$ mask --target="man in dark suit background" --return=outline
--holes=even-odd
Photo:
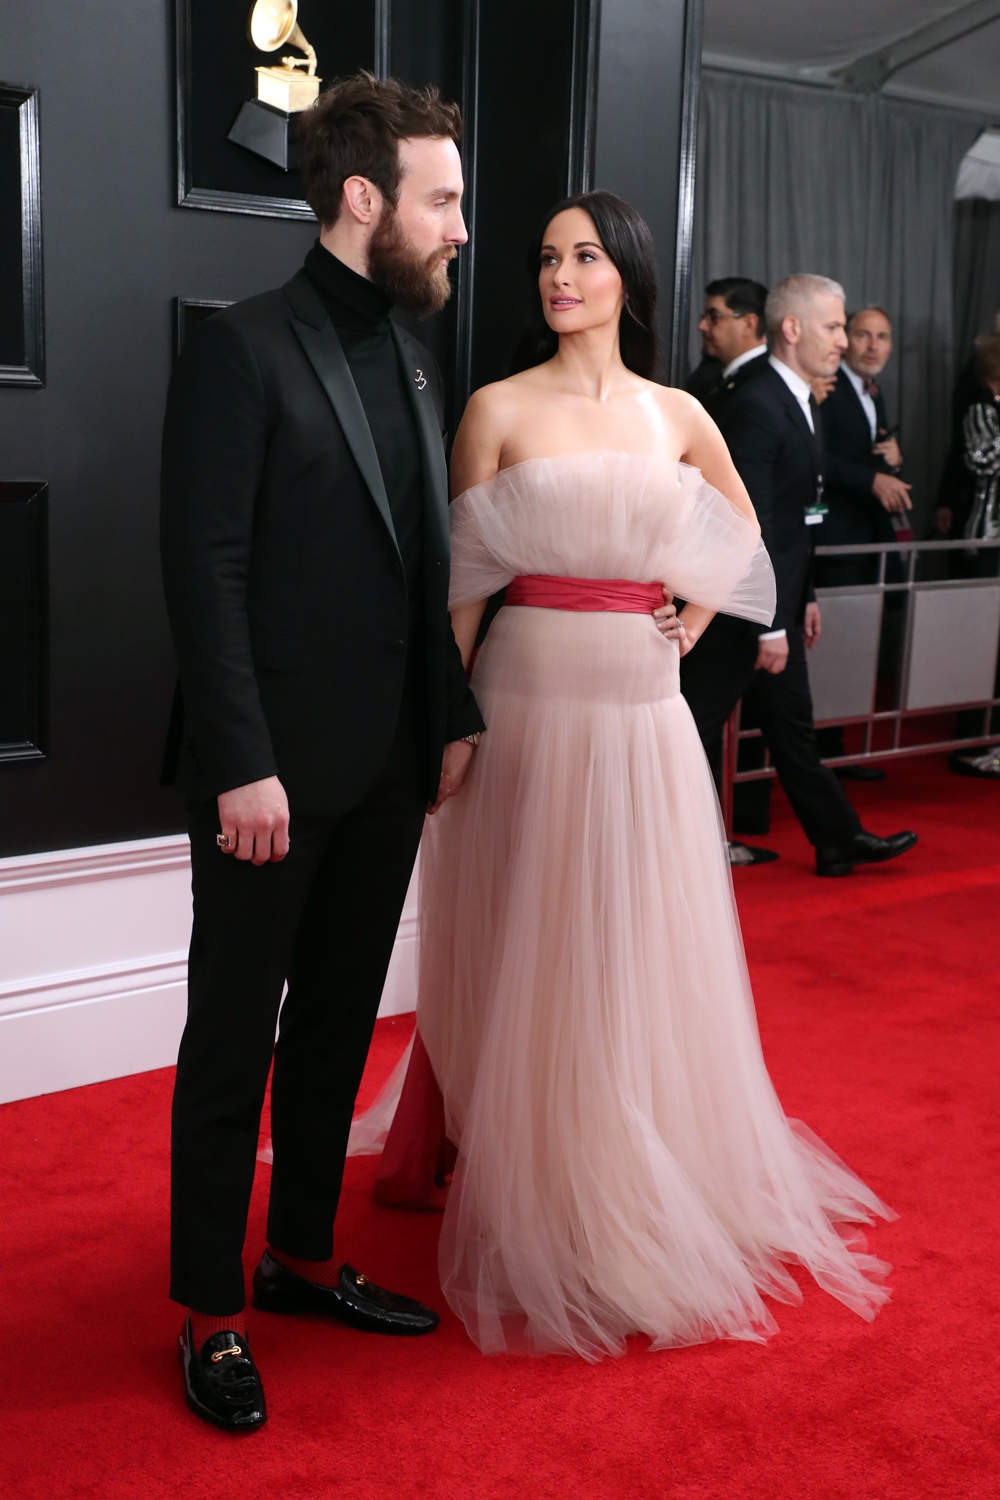
[[[818,875],[848,875],[856,865],[894,858],[917,840],[909,831],[883,840],[864,830],[838,779],[821,763],[816,743],[804,648],[818,640],[821,624],[811,580],[813,537],[823,519],[822,434],[810,380],[834,373],[845,345],[843,290],[827,278],[806,275],[787,278],[771,290],[766,303],[766,319],[772,347],[767,365],[732,396],[721,429],[756,509],[777,581],[777,612],[768,631],[720,614],[682,664],[682,686],[707,750],[713,744],[737,702],[745,695],[797,817],[815,850]]]
[[[823,545],[833,546],[891,541],[903,530],[905,539],[912,535],[907,516],[911,507],[910,486],[898,478],[903,461],[895,436],[891,435],[884,397],[876,382],[888,360],[893,348],[891,321],[883,309],[871,305],[848,316],[846,328],[848,346],[821,406],[825,454],[824,493],[829,508],[822,534]],[[821,587],[841,587],[876,583],[880,560],[877,555],[834,558],[820,557],[815,560],[815,583]],[[832,757],[844,754],[843,733],[839,726],[829,726],[817,732],[822,756]],[[880,767],[861,765],[834,768],[842,779],[879,782],[887,773]],[[888,555],[888,577],[899,577],[898,554]]]
[[[735,392],[766,363],[767,348],[764,314],[768,288],[748,278],[734,276],[714,280],[706,286],[702,317],[698,324],[703,346],[703,361],[687,380],[685,388],[699,400],[718,425]],[[779,857],[773,851],[730,839],[728,846],[729,863],[742,866],[769,863]],[[721,794],[722,746],[721,731],[716,741],[707,749],[715,778]],[[741,768],[755,761],[756,743],[741,746]],[[742,786],[736,792],[737,810],[759,789]]]
[[[258,1427],[266,1418],[263,1390],[247,1342],[242,1254],[263,1098],[273,1051],[271,1184],[266,1251],[254,1275],[254,1306],[278,1312],[323,1311],[359,1327],[409,1335],[430,1330],[438,1316],[333,1261],[333,1228],[352,1113],[425,812],[459,789],[483,723],[468,687],[448,618],[449,532],[441,395],[433,359],[388,317],[394,302],[419,316],[440,309],[448,297],[448,262],[467,238],[461,213],[460,116],[435,94],[363,75],[334,86],[300,120],[303,178],[322,231],[303,268],[285,287],[219,312],[188,340],[171,381],[163,448],[162,556],[168,610],[179,661],[183,724],[176,777],[189,808],[194,904],[187,1019],[173,1096],[172,1297],[188,1309],[181,1340],[188,1403],[203,1418],[230,1429]],[[289,983],[276,1047],[275,1028],[285,980]]]
[[[721,424],[723,414],[736,390],[762,368],[760,361],[766,359],[767,349],[764,314],[767,288],[760,283],[744,277],[719,278],[707,285],[702,316],[698,324],[703,344],[703,366],[709,359],[719,362],[715,380],[696,381],[694,373],[685,387],[698,398],[717,424]]]
[[[851,315],[846,326],[848,346],[821,409],[825,453],[824,492],[829,510],[824,522],[823,544],[829,546],[890,541],[897,535],[891,517],[905,521],[911,507],[910,486],[897,477],[903,461],[895,436],[889,434],[889,422],[884,397],[876,382],[892,351],[892,327],[884,310],[870,306]],[[832,587],[876,582],[878,558],[863,557],[817,558],[815,568],[816,584]]]

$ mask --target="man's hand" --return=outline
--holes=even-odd
[[[219,794],[217,801],[222,834],[231,840],[234,847],[223,852],[233,852],[238,860],[252,862],[259,866],[269,862],[280,862],[289,850],[289,811],[286,793],[276,775]]]
[[[778,675],[785,669],[788,658],[788,643],[787,636],[764,640],[760,640],[756,664],[756,669],[764,671],[772,675]]]
[[[873,453],[882,457],[890,468],[897,469],[902,467],[903,459],[896,439],[894,435],[874,444]]]
[[[803,629],[803,635],[804,643],[807,648],[813,647],[819,639],[821,634],[821,620],[820,611],[817,603],[813,601],[806,605]]]
[[[942,537],[947,538],[950,532],[952,523],[952,510],[950,507],[942,506],[936,509],[934,513],[934,523],[935,529]]]
[[[474,750],[473,745],[462,739],[445,744],[443,755],[442,768],[437,799],[428,811],[432,815],[438,811],[445,801],[457,794],[463,784]]]
[[[890,474],[876,473],[872,485],[872,491],[887,512],[903,514],[913,506],[908,494],[912,487]]]
[[[834,375],[826,377],[815,377],[810,382],[810,387],[817,404],[821,405],[834,390],[837,383],[837,377]]]

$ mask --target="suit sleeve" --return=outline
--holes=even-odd
[[[874,458],[860,459],[851,455],[847,450],[848,446],[839,416],[838,390],[820,407],[825,449],[823,464],[825,486],[834,492],[849,496],[853,499],[870,502],[881,510],[881,506],[872,489],[873,480],[880,467]]]
[[[468,682],[449,617],[445,649],[445,690],[446,702],[445,725],[445,743],[450,742],[484,730],[486,726]],[[428,355],[431,366],[435,404],[444,444],[447,452],[447,434],[444,427],[444,408],[440,370],[433,358]]]
[[[212,795],[277,774],[277,765],[255,677],[247,604],[255,502],[265,459],[267,423],[263,385],[248,341],[227,319],[217,317],[200,326],[179,358],[169,389],[163,440],[161,503],[161,558],[168,616],[177,653],[184,706],[185,735],[195,759],[201,784]]]
[[[446,681],[445,743],[450,742],[483,730],[486,726],[475,698],[469,686],[467,676],[461,660],[461,655],[449,622],[445,669]]]
[[[758,410],[752,398],[732,403],[723,421],[722,431],[734,463],[748,491],[761,527],[761,537],[772,560],[776,554],[776,535],[774,505],[775,471],[779,458],[780,443],[766,410]],[[775,618],[771,626],[753,626],[758,634],[790,628],[794,625],[794,604],[783,598],[779,571],[776,567],[775,574],[778,588]]]

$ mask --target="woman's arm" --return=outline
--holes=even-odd
[[[691,650],[712,620],[716,612],[706,607],[687,603],[677,616],[684,628],[684,633],[679,642],[680,653],[683,657]]]
[[[505,405],[503,383],[497,383],[480,389],[471,396],[457,431],[451,454],[451,491],[454,498],[476,485],[494,478],[499,471],[503,444],[503,409]],[[463,664],[467,671],[480,623],[488,601],[484,599],[451,610],[452,627],[461,655]]]
[[[676,406],[672,415],[679,419],[684,447],[681,456],[682,461],[700,469],[706,481],[721,493],[760,533],[760,526],[750,497],[718,428],[698,401],[685,393],[671,389],[668,394]]]
[[[453,499],[473,486],[494,478],[499,471],[503,445],[505,396],[502,382],[481,388],[470,397],[456,434],[451,453],[451,492]]]
[[[450,613],[453,631],[461,656],[463,665],[467,671],[480,623],[488,600],[484,599],[452,609]]]

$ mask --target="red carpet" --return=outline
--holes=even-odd
[[[893,766],[887,784],[851,790],[867,824],[879,833],[913,825],[923,841],[909,858],[838,882],[818,882],[810,872],[810,851],[783,803],[776,802],[777,865],[736,873],[767,1061],[787,1112],[804,1119],[902,1215],[870,1236],[874,1252],[894,1263],[892,1303],[868,1326],[804,1280],[804,1306],[775,1308],[782,1332],[765,1346],[722,1344],[651,1356],[637,1342],[624,1359],[592,1367],[561,1357],[483,1359],[448,1313],[434,1336],[395,1341],[312,1320],[256,1317],[252,1339],[266,1382],[272,1420],[260,1433],[238,1439],[206,1428],[184,1408],[173,1348],[180,1316],[166,1300],[168,1070],[3,1107],[3,1427],[0,1486],[14,1500],[126,1497],[232,1500],[342,1496],[357,1500],[667,1497],[676,1500],[995,1500],[1000,1493],[1000,1057],[997,992],[1000,788],[950,776],[936,759]],[[374,1160],[350,1162],[338,1230],[339,1251],[377,1280],[441,1306],[434,1266],[439,1218],[375,1209],[369,1199]],[[374,1090],[409,1031],[403,1020],[381,1023],[365,1086]],[[267,1168],[261,1168],[249,1226],[247,1271],[263,1247]]]

